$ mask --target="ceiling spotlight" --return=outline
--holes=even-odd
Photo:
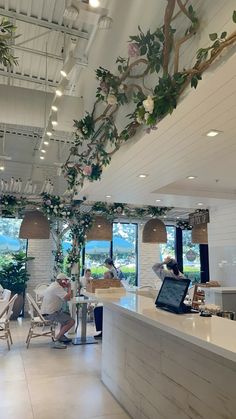
[[[66,78],[71,71],[75,65],[76,64],[76,60],[71,51],[68,58],[64,64],[62,70],[60,70],[62,77]]]
[[[52,117],[52,118],[51,122],[53,127],[58,125],[57,117],[57,113],[54,113]]]
[[[48,146],[49,144],[49,142],[48,141],[44,141],[44,145]]]
[[[111,195],[107,195],[104,197],[108,198],[111,198]]]
[[[193,180],[197,178],[196,176],[189,176],[185,179],[192,180]]]
[[[51,108],[54,112],[57,112],[58,111],[58,107],[56,105],[52,105]]]
[[[89,4],[91,7],[96,8],[100,6],[100,1],[98,0],[89,0]]]
[[[79,10],[74,6],[68,6],[70,7],[66,7],[64,11],[63,17],[68,20],[70,21],[74,21],[78,18],[79,14]]]
[[[201,206],[205,205],[201,202],[197,203],[197,205]]]
[[[52,136],[52,132],[51,131],[48,131],[46,132],[47,136],[50,136],[48,137]]]
[[[56,96],[61,97],[63,94],[62,90],[58,89],[55,91]]]
[[[5,167],[2,165],[0,165],[0,170],[3,171],[5,170]]]
[[[145,174],[141,174],[137,176],[140,178],[145,178],[149,175]]]
[[[156,199],[156,202],[161,202],[161,199]]]
[[[98,22],[98,28],[103,30],[107,30],[111,28],[113,21],[114,20],[110,17],[106,16],[101,16]]]
[[[46,153],[46,150],[42,149],[41,151],[42,153]]]
[[[220,134],[221,132],[222,131],[215,130],[211,130],[205,134],[209,137],[214,137]]]
[[[43,160],[46,158],[44,156],[40,156],[40,159]]]

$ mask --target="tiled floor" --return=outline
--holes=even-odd
[[[77,346],[71,345],[65,350],[52,349],[49,338],[41,338],[33,339],[29,349],[26,349],[25,340],[29,324],[27,320],[22,322],[11,322],[11,327],[14,344],[8,352],[6,342],[0,340],[0,418],[5,419],[106,419],[128,419],[129,417],[104,386],[100,379],[101,349],[101,343],[95,345]],[[89,325],[89,335],[94,333],[93,327]]]

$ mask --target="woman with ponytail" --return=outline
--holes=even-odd
[[[163,281],[165,277],[172,277],[177,279],[184,278],[186,277],[180,271],[177,263],[175,259],[174,259],[169,256],[167,256],[162,263],[156,263],[152,268],[156,275]],[[167,269],[163,268],[165,264]]]

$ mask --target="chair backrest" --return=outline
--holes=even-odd
[[[31,317],[32,321],[33,320],[35,316],[34,317],[34,312],[36,312],[37,316],[40,317],[41,320],[45,322],[45,320],[41,313],[41,312],[38,306],[32,296],[28,293],[26,293],[26,297],[29,305],[29,313]]]
[[[1,313],[0,314],[0,320],[4,315],[5,320],[9,320],[12,313],[13,306],[15,301],[18,296],[18,294],[15,294],[11,299],[5,306]]]
[[[36,303],[41,303],[42,301],[42,299],[46,290],[50,284],[48,283],[40,283],[42,284],[38,284],[34,290],[35,294],[35,297]]]
[[[7,289],[4,289],[2,295],[4,302],[9,302],[10,300],[11,295],[11,291]]]

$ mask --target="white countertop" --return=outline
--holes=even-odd
[[[183,314],[179,315],[156,309],[154,300],[140,295],[127,293],[126,295],[120,297],[116,295],[103,298],[102,295],[97,296],[99,301],[102,301],[108,308],[131,315],[133,318],[141,320],[146,323],[158,328],[191,343],[215,353],[225,358],[236,362],[236,321],[233,321],[215,316],[208,318],[200,317],[200,314]]]

